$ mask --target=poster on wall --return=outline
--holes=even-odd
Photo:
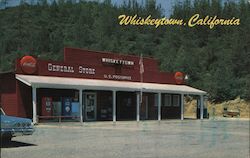
[[[145,158],[249,158],[250,105],[250,0],[0,0],[0,88],[1,132],[1,148],[0,157],[7,158],[19,157],[24,158],[29,157],[42,158],[46,157],[67,158]],[[7,118],[13,115],[14,119]]]
[[[52,116],[52,109],[53,111],[52,106],[52,97],[42,97],[42,116]]]
[[[72,98],[65,97],[64,99],[63,97],[63,107],[62,112],[63,116],[70,116],[72,111],[72,103],[71,105]]]

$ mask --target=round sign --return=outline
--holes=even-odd
[[[70,111],[70,107],[68,106],[66,106],[65,109],[66,112],[69,112]]]
[[[30,56],[25,56],[20,60],[20,64],[23,72],[28,74],[32,74],[36,72],[37,68],[37,61],[34,57]]]
[[[175,76],[175,80],[177,84],[182,84],[184,81],[184,74],[181,72],[176,72],[174,78]]]

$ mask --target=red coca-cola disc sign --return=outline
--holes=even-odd
[[[184,74],[181,72],[176,72],[174,78],[175,76],[175,80],[177,84],[183,84],[184,82]]]
[[[36,72],[37,68],[37,61],[34,57],[30,56],[25,56],[20,60],[20,64],[23,72],[27,74],[32,74]]]

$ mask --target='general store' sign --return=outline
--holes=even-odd
[[[70,73],[74,73],[75,71],[74,67],[72,66],[60,65],[56,64],[48,63],[48,71],[53,72],[59,72]],[[95,74],[95,70],[96,69],[87,67],[79,66],[78,66],[78,73],[83,74],[90,74],[94,75]]]

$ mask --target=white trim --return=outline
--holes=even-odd
[[[127,91],[138,91],[143,90],[143,92],[162,93],[180,94],[181,93],[186,94],[203,95],[207,93],[205,92],[185,85],[161,84],[157,83],[143,83],[139,82],[121,81],[105,80],[89,79],[77,78],[46,76],[24,75],[22,75],[16,74],[16,78],[22,82],[30,86],[36,85],[38,89],[39,88],[48,88],[69,89],[76,89],[83,88],[81,89],[102,90],[106,90]]]
[[[161,119],[161,93],[158,93],[158,121],[162,120]]]
[[[112,91],[113,97],[113,122],[116,122],[116,91]]]
[[[37,122],[37,98],[36,91],[36,87],[32,87],[32,98],[33,112],[33,123],[36,124]]]
[[[204,97],[202,94],[200,97],[200,118],[202,121],[203,117],[203,113],[204,109],[203,111],[204,107]]]
[[[136,120],[139,121],[140,121],[140,94],[138,91],[136,94],[136,99],[137,97],[136,102]]]
[[[80,89],[79,90],[79,101],[80,107],[79,105],[80,110],[79,108],[80,116],[80,121],[82,124],[83,120],[83,95],[82,91],[84,90]]]
[[[20,75],[16,75],[16,79],[20,81],[29,86],[31,86],[31,82],[30,84],[29,82],[25,80],[20,77],[18,76]]]
[[[184,94],[181,94],[181,120],[184,120]]]

